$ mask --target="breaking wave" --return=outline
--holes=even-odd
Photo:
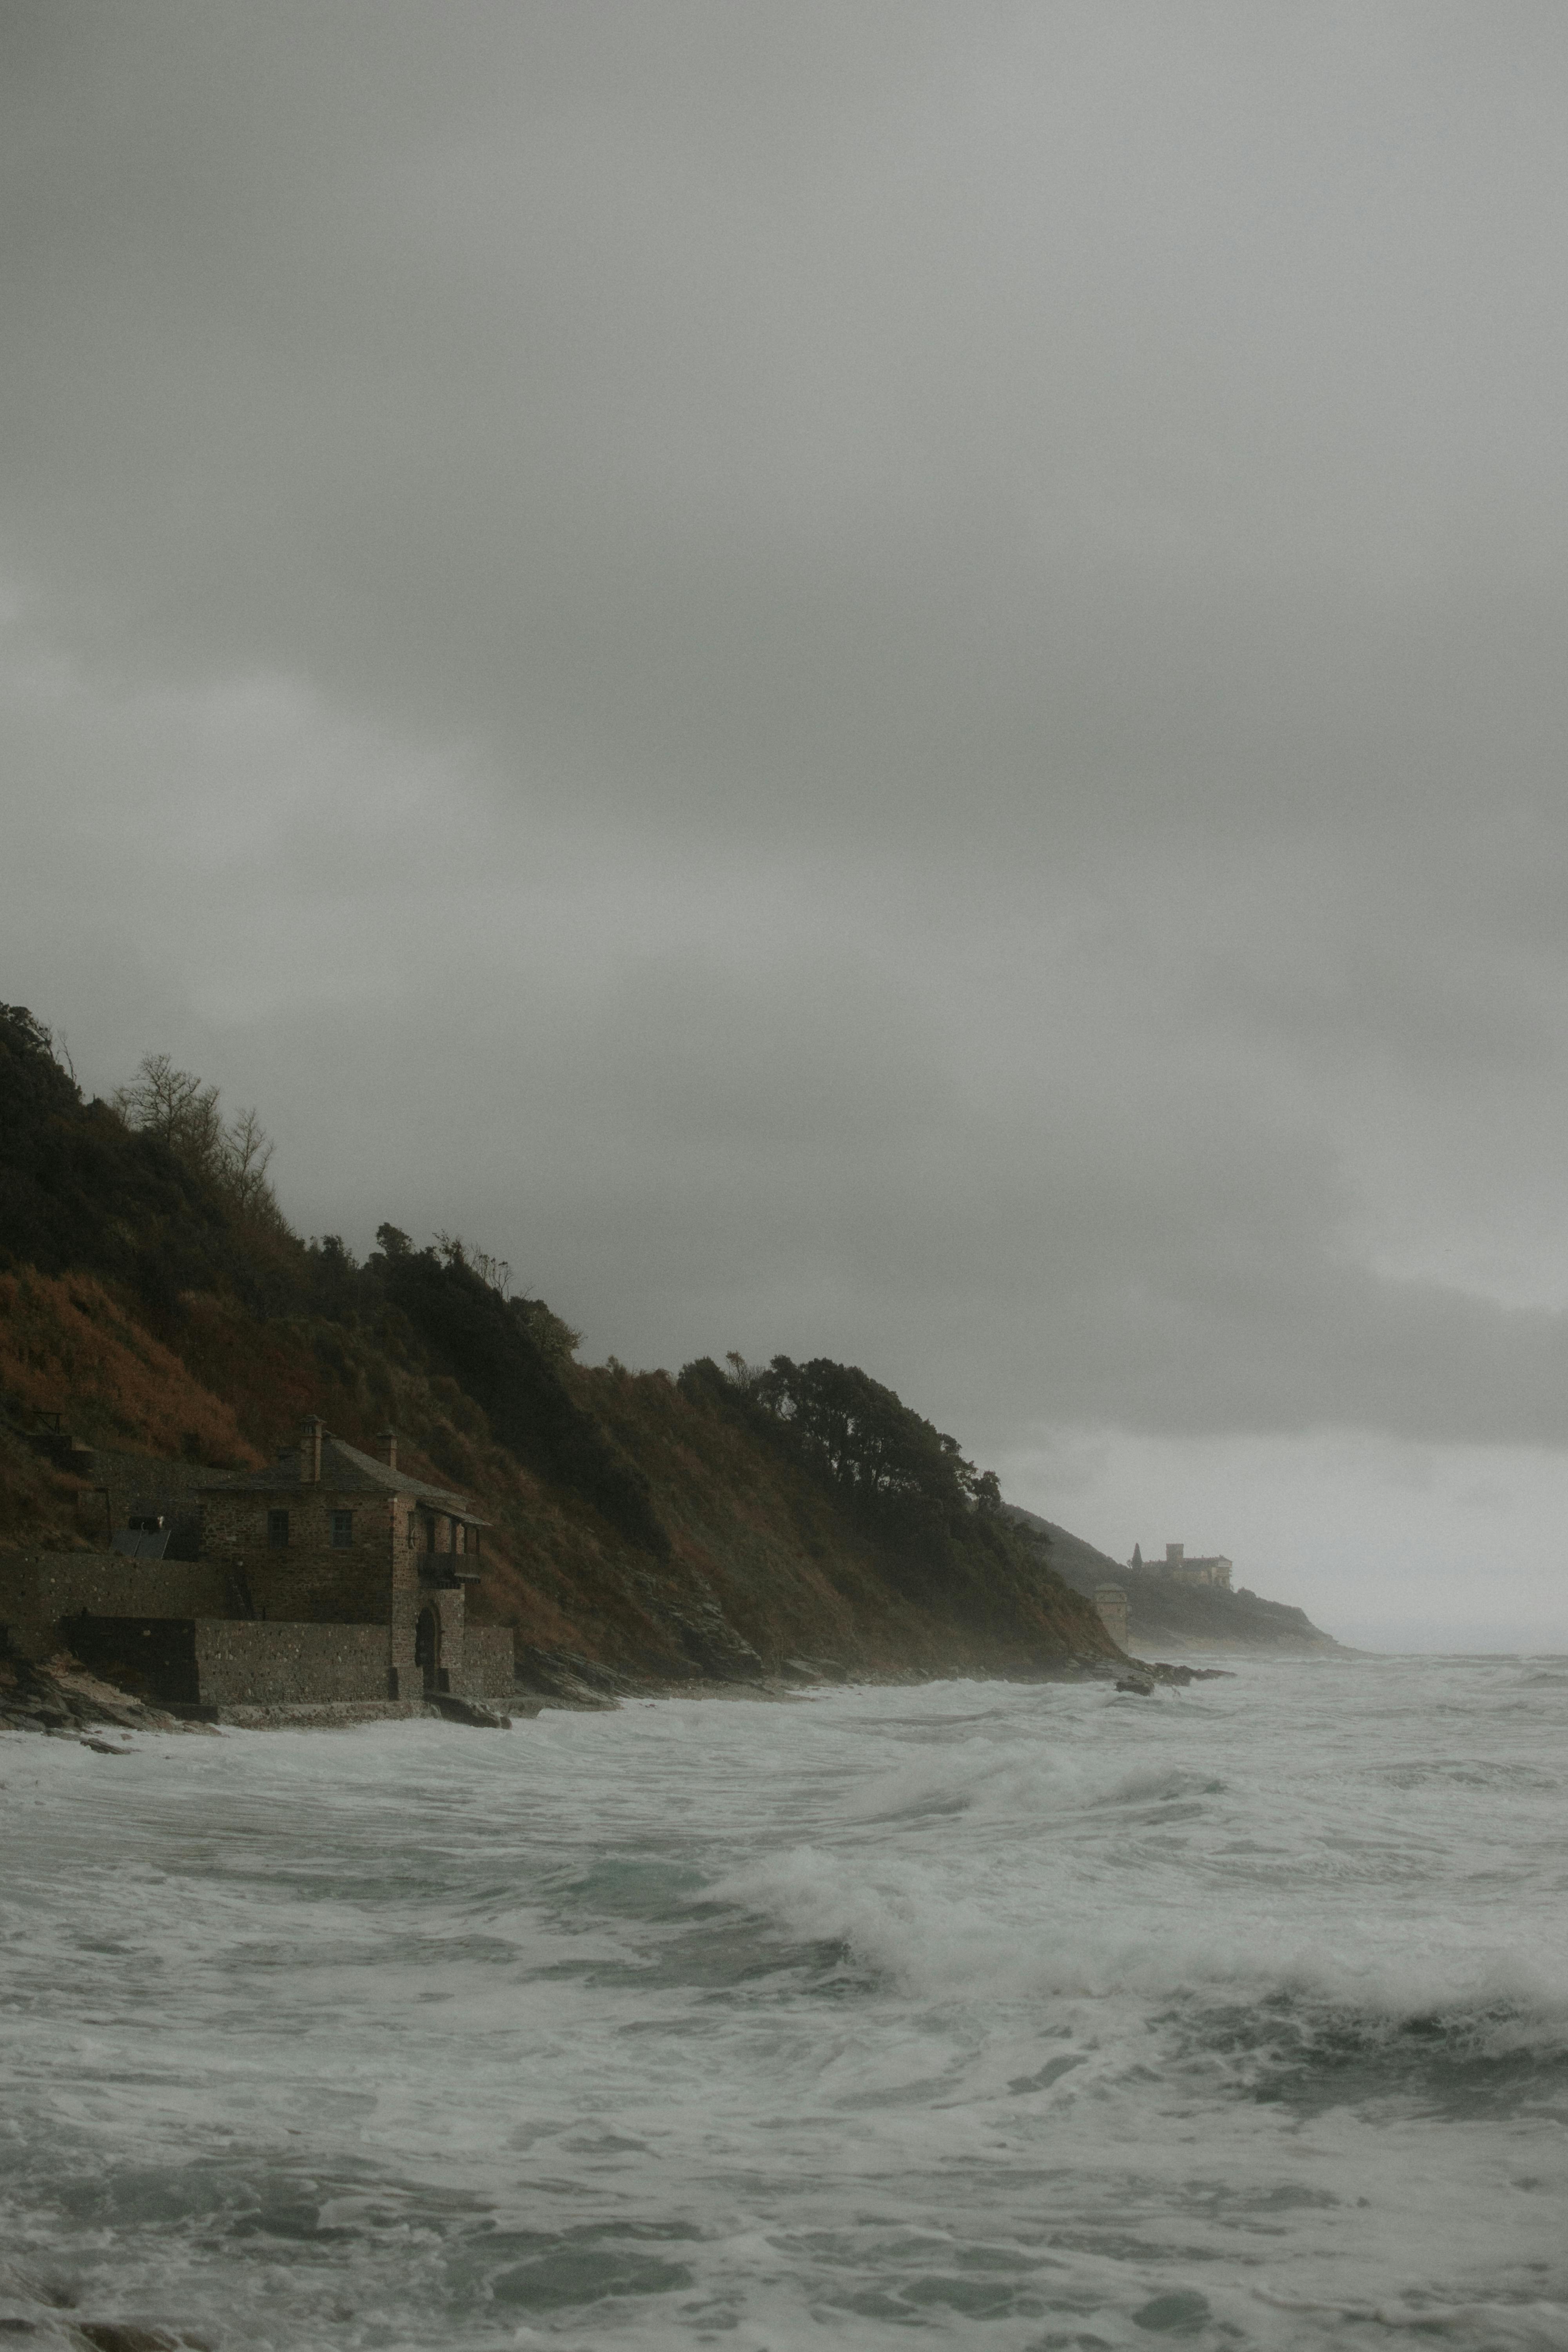
[[[0,2131],[0,2329],[58,2352],[117,2326],[229,2346],[649,2347],[721,2343],[742,2352],[981,2340],[999,2352],[1191,2343],[1340,2352],[1413,2330],[1465,2352],[1527,2352],[1568,2341],[1568,2274],[1559,2222],[1568,2174],[1568,1893],[1560,1860],[1568,1739],[1557,1666],[1494,1659],[1269,1667],[1131,1706],[1079,1686],[839,1690],[784,1707],[643,1703],[605,1717],[551,1716],[489,1742],[443,1724],[142,1742],[110,1764],[66,1741],[1,1741],[0,2011],[9,2085]]]

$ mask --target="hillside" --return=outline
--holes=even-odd
[[[1261,1651],[1278,1655],[1346,1654],[1342,1645],[1312,1624],[1300,1608],[1262,1599],[1251,1591],[1178,1584],[1155,1570],[1137,1570],[1111,1559],[1064,1528],[1035,1514],[1009,1505],[1005,1516],[1022,1532],[1037,1540],[1058,1574],[1078,1592],[1091,1597],[1097,1587],[1112,1582],[1127,1595],[1131,1647],[1134,1652],[1178,1657],[1188,1652]]]
[[[225,1124],[215,1091],[154,1058],[116,1104],[85,1100],[40,1023],[17,1007],[0,1012],[0,1546],[101,1549],[107,1542],[105,1486],[152,1474],[127,1457],[166,1465],[163,1485],[190,1484],[196,1465],[243,1467],[269,1459],[312,1412],[351,1444],[368,1450],[389,1423],[415,1472],[468,1493],[489,1523],[479,1613],[515,1627],[522,1675],[543,1688],[883,1674],[1042,1675],[1118,1655],[1089,1603],[1004,1516],[994,1483],[898,1398],[853,1367],[777,1360],[763,1371],[701,1360],[676,1376],[578,1365],[573,1331],[540,1300],[508,1297],[503,1269],[449,1236],[422,1249],[387,1224],[363,1264],[332,1236],[306,1244],[291,1232],[267,1180],[267,1146],[252,1113]]]

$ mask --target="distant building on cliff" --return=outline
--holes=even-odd
[[[1145,1561],[1137,1544],[1129,1565],[1132,1571],[1167,1577],[1173,1582],[1193,1586],[1209,1585],[1230,1591],[1233,1562],[1224,1556],[1195,1556],[1188,1559],[1182,1543],[1166,1543],[1164,1561]]]

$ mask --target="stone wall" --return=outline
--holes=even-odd
[[[225,1613],[234,1603],[224,1567],[212,1561],[139,1560],[100,1552],[37,1553],[0,1556],[0,1622],[11,1617],[58,1619],[85,1612],[105,1616],[179,1617]]]
[[[16,1654],[40,1663],[64,1648],[138,1694],[172,1703],[268,1705],[419,1696],[426,1684],[415,1655],[418,1618],[428,1609],[438,1622],[436,1686],[457,1695],[505,1702],[513,1696],[513,1635],[508,1627],[467,1625],[464,1585],[428,1582],[419,1571],[427,1553],[361,1553],[330,1549],[256,1553],[190,1562],[139,1560],[92,1552],[0,1554],[0,1630]]]
[[[398,1674],[400,1690],[416,1691],[423,1685],[415,1670],[416,1623],[423,1603],[419,1564],[420,1553],[395,1545],[391,1556],[389,1612],[392,1633],[392,1662]]]
[[[200,1488],[218,1475],[210,1466],[109,1448],[93,1447],[90,1457],[72,1465],[90,1487],[79,1507],[82,1527],[99,1531],[106,1538],[110,1528],[123,1528],[132,1516],[159,1516],[195,1535],[200,1522]]]
[[[268,1549],[268,1512],[286,1508],[289,1519],[288,1549],[331,1549],[331,1514],[349,1510],[353,1517],[353,1543],[338,1556],[370,1550],[384,1563],[395,1541],[406,1548],[406,1513],[414,1498],[361,1488],[336,1491],[327,1485],[282,1486],[272,1491],[248,1489],[207,1493],[202,1500],[203,1544],[207,1550],[258,1552]]]
[[[176,1620],[242,1612],[231,1580],[221,1563],[137,1560],[96,1552],[0,1554],[0,1625],[17,1654],[40,1662],[62,1647],[76,1649],[75,1624],[83,1615],[117,1621]]]
[[[395,1570],[384,1549],[289,1548],[283,1550],[252,1549],[219,1554],[211,1564],[222,1570],[236,1601],[231,1612],[237,1616],[290,1622],[352,1622],[384,1626],[390,1622]],[[196,1614],[231,1614],[229,1603]]]
[[[454,1677],[453,1689],[462,1696],[477,1699],[510,1700],[514,1693],[514,1637],[510,1627],[469,1624],[465,1631],[461,1681]]]
[[[237,1622],[202,1619],[194,1626],[195,1666],[202,1705],[221,1707],[226,1704],[284,1705],[316,1701],[384,1700],[390,1696],[388,1633],[384,1627],[310,1622]]]

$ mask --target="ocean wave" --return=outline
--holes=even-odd
[[[1560,1817],[1568,1752],[1560,1694],[1521,1671],[1413,1664],[1287,1676],[1259,1670],[1193,1696],[1113,1706],[1093,1686],[972,1685],[830,1694],[792,1708],[661,1705],[541,1720],[506,1741],[405,1727],[149,1744],[111,1773],[79,1748],[39,1740],[6,1762],[5,1993],[9,2095],[0,2116],[0,2244],[26,2251],[26,2276],[0,2269],[0,2305],[61,2352],[100,2320],[253,2344],[555,2346],[560,2352],[893,2342],[892,2327],[1008,2352],[1175,2340],[1317,2352],[1426,2335],[1462,2352],[1557,2352],[1568,2306],[1561,2225],[1568,2084],[1568,1957]]]
[[[1215,1772],[1173,1760],[1138,1760],[1078,1753],[1064,1744],[1030,1746],[1020,1752],[1019,1743],[973,1739],[958,1750],[927,1752],[859,1781],[840,1807],[843,1820],[871,1824],[970,1813],[994,1820],[1061,1818],[1127,1804],[1153,1804],[1201,1795],[1223,1795],[1226,1782]]]
[[[706,1900],[747,1911],[789,1945],[838,1950],[890,1991],[922,2001],[1131,2000],[1196,2021],[1214,2048],[1226,2039],[1293,2054],[1442,2042],[1468,2059],[1550,2058],[1568,2053],[1568,1955],[1526,1957],[1504,1937],[1440,1952],[1392,1952],[1381,1939],[1348,1945],[1264,1916],[1195,1923],[1141,1911],[1134,1892],[1117,1918],[1107,1901],[1096,1916],[1081,1887],[1075,1916],[1040,1907],[1008,1909],[1002,1892],[984,1904],[939,1865],[799,1846],[728,1873],[706,1889]]]

